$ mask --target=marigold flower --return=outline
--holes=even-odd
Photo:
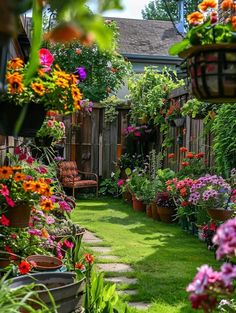
[[[193,12],[193,13],[187,16],[188,23],[191,25],[195,25],[200,23],[203,22],[204,18],[204,15],[202,13],[198,12]]]
[[[45,93],[45,89],[42,83],[40,83],[34,82],[36,83],[31,83],[31,87],[35,92],[36,93],[41,96],[43,96]]]
[[[7,67],[8,69],[12,69],[16,70],[22,68],[24,65],[24,61],[22,59],[18,58],[14,58],[12,59],[8,62]]]
[[[15,182],[16,180],[16,182],[23,181],[25,178],[25,174],[18,172],[16,172],[13,178]]]
[[[49,199],[45,199],[41,201],[40,204],[40,205],[44,211],[50,211],[54,209],[54,203]]]
[[[19,271],[21,275],[24,275],[30,272],[31,267],[30,263],[29,263],[25,261],[21,261],[21,262],[18,266]]]
[[[13,173],[13,171],[11,167],[7,166],[2,166],[4,167],[0,167],[0,179],[9,179],[10,177]]]
[[[232,8],[233,2],[233,0],[224,0],[221,4],[221,9],[224,11],[226,11]]]
[[[198,5],[199,10],[202,10],[200,11],[205,12],[208,8],[213,9],[217,7],[217,3],[216,0],[204,0],[203,2]]]
[[[168,155],[168,159],[173,159],[175,156],[175,154],[173,153],[169,153]]]
[[[84,257],[85,257],[85,261],[91,265],[93,264],[94,260],[94,256],[91,254],[85,254]]]
[[[184,153],[188,151],[189,150],[185,147],[181,147],[180,150],[180,152]]]

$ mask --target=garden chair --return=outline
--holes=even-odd
[[[59,169],[58,176],[60,182],[63,187],[68,188],[72,188],[72,192],[73,198],[75,195],[75,189],[84,188],[96,188],[96,196],[98,196],[98,177],[95,173],[87,172],[83,172],[79,170],[78,171],[77,165],[75,161],[63,161],[59,163],[58,168]],[[89,179],[89,177],[94,177],[94,181],[93,179]]]

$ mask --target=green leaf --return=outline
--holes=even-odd
[[[119,10],[123,8],[120,2],[122,1],[118,0],[99,0],[99,12],[101,13],[108,10],[118,9]]]
[[[25,76],[24,84],[27,85],[29,84],[30,80],[34,74],[37,70],[39,65],[39,50],[41,46],[42,32],[42,6],[40,5],[38,0],[34,0],[33,3],[33,12],[32,16],[33,24],[33,32],[31,46],[31,50],[29,62],[29,66],[27,72]]]
[[[175,44],[170,47],[169,52],[170,55],[176,55],[183,51],[188,47],[190,43],[188,39],[183,39],[182,41]]]

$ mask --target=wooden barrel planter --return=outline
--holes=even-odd
[[[11,227],[22,228],[28,227],[30,219],[31,209],[32,209],[30,205],[28,203],[20,202],[16,202],[14,207],[8,207],[6,213],[6,217],[8,218],[10,222],[9,226]]]
[[[145,212],[146,207],[143,201],[141,200],[136,199],[136,198],[134,195],[132,198],[132,202],[134,211],[141,212]]]
[[[156,202],[152,202],[151,205],[152,214],[152,218],[155,220],[159,220],[160,222],[160,217],[158,211],[157,210],[157,206]]]
[[[50,292],[54,299],[56,306],[58,306],[57,313],[69,313],[73,311],[81,309],[82,304],[83,300],[84,291],[85,277],[78,281],[76,281],[76,277],[75,273],[67,272],[63,273],[51,272],[45,273],[39,273],[17,277],[11,280],[10,288],[14,289],[19,287],[28,285],[33,283],[38,284],[43,284]],[[48,292],[43,288],[37,291],[40,299],[47,305],[51,308],[51,301]],[[37,304],[29,304],[35,308],[39,308]]]
[[[192,92],[195,96],[197,98],[201,100],[216,103],[224,103],[231,102],[235,103],[236,91],[236,44],[212,44],[208,45],[194,46],[180,53],[180,57],[188,59],[187,60],[188,71],[191,78]]]

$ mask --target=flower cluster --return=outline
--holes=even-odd
[[[64,136],[65,138],[65,127],[64,123],[55,119],[47,119],[49,118],[45,119],[41,127],[38,132],[37,131],[36,137],[51,137],[53,138],[53,142],[57,142],[60,141]]]
[[[174,202],[170,196],[171,195],[167,192],[159,192],[157,195],[157,205],[158,207],[169,208],[175,208],[176,206]]]
[[[8,70],[6,76],[8,87],[8,92],[2,96],[6,98],[10,101],[12,101],[22,106],[25,102],[27,103],[30,101],[43,105],[46,110],[55,110],[61,112],[66,112],[78,110],[81,110],[81,101],[83,97],[78,86],[79,86],[80,81],[86,78],[84,74],[82,75],[81,69],[72,74],[62,71],[58,65],[53,66],[54,56],[46,49],[40,49],[39,53],[40,61],[40,67],[36,74],[29,85],[25,85],[24,81],[27,68],[27,63],[25,66],[21,59],[17,58],[13,59],[8,62]]]
[[[181,112],[180,103],[177,101],[175,101],[173,100],[170,106],[167,111],[166,116],[167,120],[172,120],[176,118],[182,117]]]
[[[231,196],[231,188],[229,184],[220,176],[208,174],[204,176],[197,179],[192,186],[190,190],[189,202],[195,205],[199,205],[205,208],[227,208],[228,206],[229,200]]]
[[[189,196],[190,192],[190,189],[194,183],[194,180],[190,178],[185,178],[181,180],[178,180],[178,178],[174,178],[171,180],[166,181],[167,190],[174,198],[177,204],[183,207],[186,207],[190,205],[190,204],[188,201]]]
[[[147,128],[149,127],[147,125],[137,126],[133,126],[131,125],[129,126],[123,130],[123,134],[127,137],[135,139],[141,139],[143,138],[145,134],[149,134],[151,131],[152,130]]]
[[[234,42],[234,33],[236,29],[235,2],[232,0],[223,0],[218,7],[217,0],[203,0],[198,6],[199,11],[194,12],[187,17],[188,22],[190,28],[182,42],[173,45],[170,50],[170,54],[174,55],[182,52],[191,46],[200,45],[212,44],[219,43],[225,43]],[[221,13],[221,18],[219,18],[219,13]],[[220,12],[218,12],[218,8],[220,8]]]

